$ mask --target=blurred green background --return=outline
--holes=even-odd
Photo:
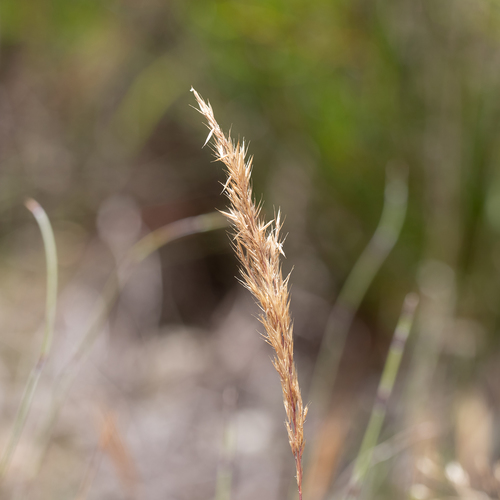
[[[71,283],[88,242],[98,230],[98,214],[108,199],[132,199],[148,229],[225,206],[219,182],[224,178],[219,164],[213,164],[209,148],[201,148],[207,133],[189,90],[192,86],[211,102],[222,128],[250,141],[250,153],[255,157],[254,182],[257,199],[262,196],[268,216],[279,205],[286,215],[286,272],[293,266],[293,290],[297,297],[297,345],[306,382],[318,351],[328,311],[351,270],[376,229],[383,206],[386,166],[408,169],[409,197],[407,217],[399,240],[371,286],[357,316],[371,345],[359,354],[371,368],[359,375],[364,381],[379,371],[406,292],[417,290],[439,302],[441,276],[453,277],[439,352],[444,352],[443,376],[453,387],[486,386],[494,408],[500,397],[490,367],[498,360],[500,269],[500,8],[494,0],[287,0],[224,1],[206,0],[1,0],[0,11],[0,245],[8,268],[12,254],[25,257],[37,234],[23,236],[21,229],[31,223],[22,203],[28,195],[42,203],[60,236],[63,283]],[[165,298],[160,306],[160,324],[208,325],[228,294],[234,293],[236,268],[224,235],[218,232],[161,253]],[[24,273],[19,288],[35,278],[43,279],[42,253]],[[316,310],[300,313],[310,303]]]
[[[292,204],[301,215],[303,235],[289,234],[324,264],[321,292],[334,296],[335,287],[342,281],[376,226],[382,204],[385,165],[390,162],[405,162],[410,168],[411,207],[403,235],[371,298],[387,308],[395,295],[410,288],[420,258],[437,258],[458,269],[465,307],[473,314],[492,319],[497,310],[495,252],[498,227],[497,133],[498,107],[497,100],[498,10],[493,2],[352,2],[258,2],[94,1],[86,0],[21,2],[6,0],[1,3],[2,163],[0,184],[4,231],[20,199],[28,193],[40,199],[50,210],[70,219],[90,217],[104,197],[119,191],[133,194],[142,206],[178,202],[217,190],[212,186],[218,172],[205,164],[209,154],[198,150],[203,135],[198,116],[187,108],[194,101],[188,91],[191,84],[212,101],[222,125],[251,140],[256,161],[256,192],[265,192],[267,206]]]

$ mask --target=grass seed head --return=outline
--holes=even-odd
[[[287,420],[286,427],[292,452],[295,457],[299,498],[302,499],[302,457],[305,443],[303,429],[307,411],[303,406],[293,355],[293,327],[290,315],[290,302],[288,286],[289,277],[283,278],[280,260],[280,255],[284,256],[283,243],[281,238],[282,220],[279,210],[274,219],[266,223],[261,216],[261,205],[253,202],[251,178],[253,158],[247,156],[247,148],[243,140],[235,142],[223,133],[214,116],[213,110],[209,102],[205,102],[195,90],[191,89],[198,103],[198,111],[206,118],[209,132],[205,145],[213,138],[212,147],[216,159],[224,164],[227,177],[223,190],[231,206],[223,213],[233,226],[233,246],[241,265],[242,282],[258,301],[261,311],[260,320],[265,329],[264,339],[273,347],[275,353],[273,364],[280,377]]]

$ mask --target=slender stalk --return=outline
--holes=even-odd
[[[20,438],[29,413],[35,392],[43,369],[50,352],[53,338],[56,314],[58,274],[57,263],[57,251],[53,231],[48,216],[38,202],[32,199],[28,199],[25,204],[35,218],[41,232],[45,251],[47,276],[46,295],[45,322],[44,333],[38,361],[31,371],[24,389],[20,404],[15,417],[13,427],[0,463],[0,481],[4,478]]]
[[[407,339],[412,327],[415,313],[419,300],[418,295],[411,293],[406,296],[402,312],[392,340],[389,352],[378,388],[376,399],[366,431],[364,435],[359,453],[355,462],[350,484],[347,494],[347,500],[353,500],[358,497],[363,480],[372,462],[373,452],[378,440],[387,409],[388,403],[392,393]]]
[[[280,260],[280,255],[284,255],[280,233],[282,226],[279,210],[274,219],[267,223],[261,218],[261,206],[254,203],[251,182],[252,158],[246,159],[246,147],[244,143],[234,143],[231,138],[223,133],[214,116],[212,107],[192,88],[199,107],[198,111],[206,118],[210,132],[206,142],[213,136],[215,157],[225,165],[227,177],[224,187],[224,191],[230,202],[230,208],[224,213],[234,228],[233,245],[241,266],[242,284],[256,297],[262,312],[260,319],[266,331],[264,338],[273,348],[275,352],[273,364],[280,377],[287,420],[286,424],[290,446],[295,459],[297,484],[300,500],[302,499],[302,458],[304,447],[303,427],[307,411],[303,406],[293,355],[293,331],[289,307],[288,277],[283,279]]]
[[[227,387],[223,393],[223,420],[224,424],[223,435],[223,444],[217,470],[216,486],[214,500],[231,500],[231,494],[233,475],[233,464],[236,445],[236,433],[234,415],[238,395],[236,389],[232,387]]]
[[[438,437],[443,431],[440,427],[428,421],[402,431],[377,444],[373,449],[372,459],[369,467],[371,468],[377,465],[385,462],[404,452],[416,444]],[[338,477],[335,484],[344,484],[347,482],[347,488],[350,484],[350,478],[352,477],[353,467],[347,467]],[[342,493],[335,495],[333,493],[328,497],[333,499],[347,495],[347,490]]]
[[[223,453],[224,455],[218,466],[216,483],[215,500],[231,500],[232,475],[231,462],[234,449],[234,435],[233,422],[228,422],[226,422],[226,427],[224,430],[224,448]]]
[[[407,180],[408,173],[406,168],[389,166],[386,171],[386,182],[383,211],[377,228],[369,243],[355,264],[339,294],[336,302],[328,319],[319,353],[313,374],[310,391],[310,397],[315,403],[315,413],[321,417],[327,409],[326,407],[337,376],[340,361],[347,335],[355,315],[368,289],[377,273],[398,239],[404,222],[407,208],[408,187]]]

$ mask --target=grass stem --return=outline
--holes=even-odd
[[[336,380],[340,361],[346,339],[354,317],[368,289],[377,273],[398,239],[404,222],[407,208],[408,187],[407,182],[408,173],[406,167],[395,167],[391,165],[387,169],[383,211],[377,228],[369,243],[356,262],[340,292],[336,302],[328,319],[319,353],[314,370],[310,388],[310,399],[315,402],[315,412],[321,419],[327,410],[327,405]]]
[[[347,495],[346,500],[354,500],[358,497],[363,480],[372,462],[373,452],[378,441],[387,410],[389,400],[391,396],[408,336],[412,327],[415,313],[419,300],[418,295],[410,292],[406,297],[401,315],[393,337],[377,392],[376,399],[362,442],[355,464]]]
[[[54,332],[57,300],[58,276],[58,263],[56,246],[53,231],[48,216],[39,203],[32,199],[28,199],[25,204],[35,218],[41,232],[45,251],[47,279],[46,292],[45,322],[44,333],[38,361],[31,371],[24,389],[20,404],[15,417],[13,427],[0,463],[0,481],[4,478],[24,428],[38,383],[51,349]]]

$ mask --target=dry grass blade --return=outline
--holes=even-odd
[[[262,311],[260,319],[266,330],[265,340],[273,347],[275,354],[273,363],[280,376],[287,419],[286,425],[290,444],[296,462],[297,480],[300,500],[302,498],[302,458],[304,447],[303,427],[307,411],[302,402],[293,355],[293,331],[289,308],[288,278],[283,278],[280,261],[280,254],[284,255],[280,235],[282,224],[279,211],[273,221],[266,223],[262,220],[260,206],[253,202],[251,180],[252,158],[246,158],[246,148],[244,142],[233,143],[230,136],[224,134],[215,119],[212,108],[196,91],[192,89],[199,106],[198,110],[207,120],[207,125],[210,131],[207,142],[212,138],[214,142],[213,148],[216,159],[224,163],[226,168],[227,180],[224,186],[224,190],[230,202],[229,210],[224,213],[233,225],[234,231],[234,247],[241,264],[243,283],[257,299]]]

